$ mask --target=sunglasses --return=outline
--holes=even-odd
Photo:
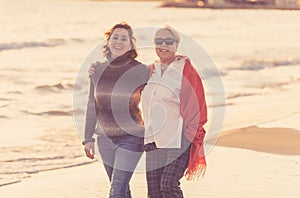
[[[155,38],[154,42],[155,42],[156,45],[162,45],[164,41],[166,45],[172,45],[175,43],[173,42],[177,42],[172,38],[165,38],[167,39],[159,38]]]

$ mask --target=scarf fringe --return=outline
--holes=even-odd
[[[200,176],[204,177],[205,176],[206,168],[206,164],[197,164],[197,166],[190,170],[187,170],[185,174],[186,179],[189,181],[198,180]]]

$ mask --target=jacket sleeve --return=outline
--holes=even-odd
[[[87,143],[88,142],[92,142],[96,141],[92,137],[94,133],[96,125],[97,119],[95,107],[94,89],[94,85],[91,76],[90,81],[87,106],[85,114],[85,118],[84,135],[84,139],[83,144]]]
[[[182,82],[182,87],[180,97],[180,107],[181,113],[183,120],[183,126],[184,132],[186,136],[191,142],[197,138],[197,141],[202,143],[205,135],[205,131],[203,126],[207,121],[207,108],[205,99],[205,95],[203,85],[200,77],[198,73],[191,64],[190,60],[186,60],[186,62],[184,66]]]

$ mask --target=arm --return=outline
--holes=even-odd
[[[95,107],[94,90],[94,85],[92,79],[90,78],[90,87],[89,91],[88,100],[85,117],[84,139],[85,140],[81,143],[86,147],[84,149],[87,157],[88,157],[92,159],[94,158],[94,145],[95,139],[92,137],[94,133],[96,125],[97,119]]]
[[[85,119],[84,138],[84,142],[82,143],[93,141],[95,140],[92,137],[94,133],[96,125],[97,119],[95,107],[94,90],[94,85],[92,80],[90,77],[90,85],[88,97],[88,101],[85,115]]]

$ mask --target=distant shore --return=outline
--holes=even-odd
[[[159,1],[163,2],[165,0],[85,0],[88,1],[111,1],[109,2],[116,1],[142,1],[140,2],[145,1],[149,2],[154,1]]]
[[[228,2],[221,4],[214,4],[198,5],[197,3],[189,2],[165,2],[163,3],[162,3],[161,7],[168,7],[187,8],[193,8],[212,9],[268,9],[287,10],[300,10],[300,3],[298,6],[294,5],[269,5],[253,4],[233,3],[228,3]]]

